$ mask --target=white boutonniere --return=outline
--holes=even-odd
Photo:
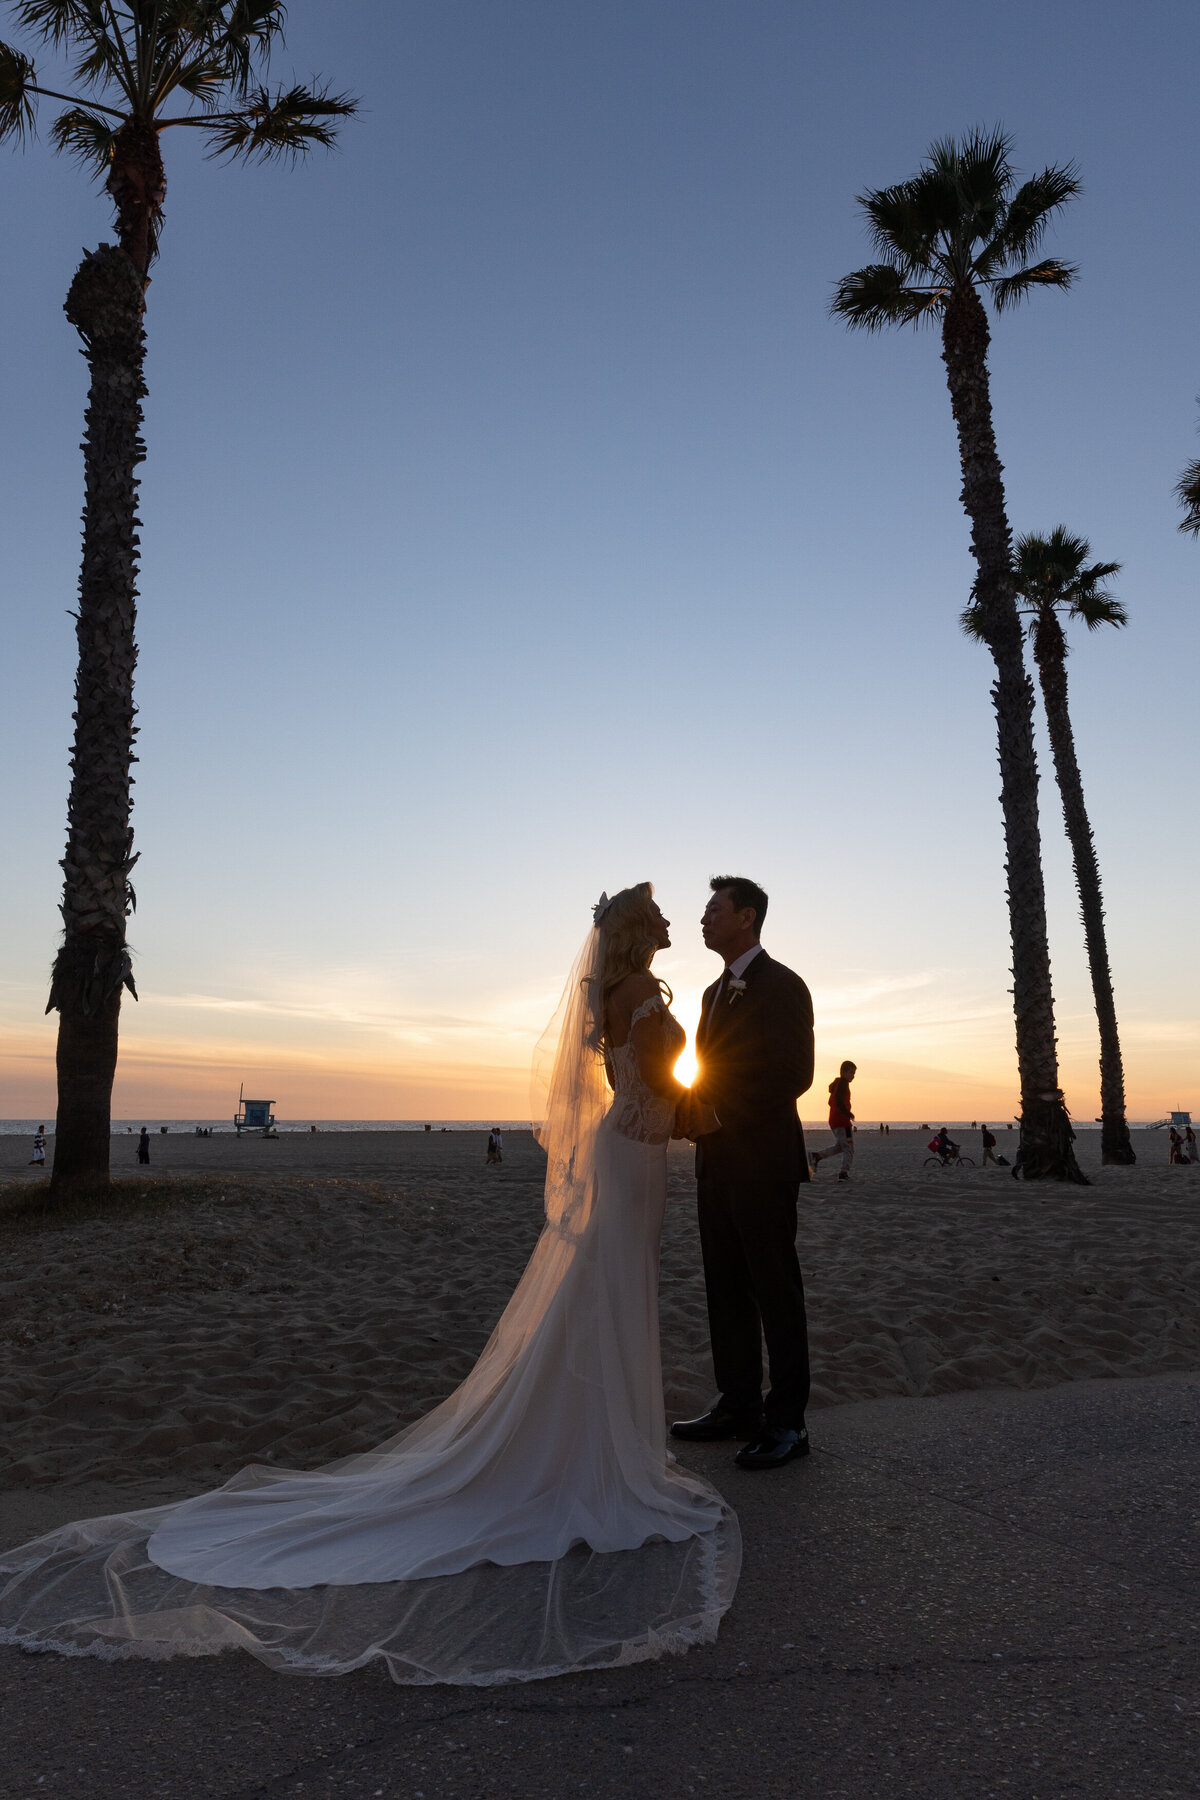
[[[728,980],[726,985],[728,996],[728,1004],[732,1005],[743,997],[747,987],[747,982],[743,979],[735,979]]]

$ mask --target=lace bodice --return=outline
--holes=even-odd
[[[626,1138],[649,1144],[660,1144],[669,1141],[674,1115],[674,1103],[652,1091],[641,1078],[633,1038],[634,1029],[640,1021],[657,1014],[665,1043],[677,1042],[677,1054],[686,1043],[686,1033],[670,1013],[663,998],[655,996],[640,1004],[632,1015],[628,1037],[624,1045],[609,1049],[606,1064],[615,1094],[605,1121],[608,1127]]]

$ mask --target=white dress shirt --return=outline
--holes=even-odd
[[[725,991],[729,980],[740,980],[753,959],[762,949],[761,943],[756,943],[747,951],[730,963],[723,972],[713,996],[708,1015],[710,1020],[720,998]]]
[[[723,979],[741,979],[750,963],[762,949],[761,943],[755,943],[748,951],[728,965]]]

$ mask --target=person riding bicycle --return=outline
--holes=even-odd
[[[945,1163],[960,1153],[960,1146],[950,1138],[945,1126],[943,1125],[935,1137],[936,1153],[941,1159]]]

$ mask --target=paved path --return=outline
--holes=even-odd
[[[1200,1374],[844,1406],[812,1414],[814,1457],[768,1477],[733,1471],[725,1445],[688,1454],[739,1506],[747,1547],[742,1586],[716,1646],[653,1665],[498,1690],[398,1689],[371,1671],[333,1682],[279,1676],[233,1654],[194,1662],[109,1664],[0,1651],[0,1795],[28,1800],[102,1800],[132,1794],[143,1800],[561,1800],[682,1800],[682,1796],[927,1800],[1190,1800],[1200,1784]],[[34,1496],[0,1495],[0,1523],[6,1543],[21,1535]],[[63,1520],[89,1508],[78,1489],[55,1496]]]

